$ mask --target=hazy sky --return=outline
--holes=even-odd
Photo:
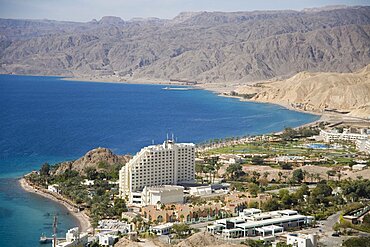
[[[126,20],[136,17],[149,17],[172,18],[182,11],[239,11],[262,10],[289,9],[299,10],[309,7],[316,7],[328,5],[346,4],[347,5],[370,5],[370,0],[256,0],[159,0],[0,0],[0,18],[45,19],[66,20],[81,21],[88,21],[92,19],[99,19],[103,16],[111,15],[120,17]]]

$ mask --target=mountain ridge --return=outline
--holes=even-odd
[[[199,12],[182,13],[170,20],[145,19],[125,21],[118,17],[104,17],[98,21],[82,23],[50,21],[32,21],[0,19],[0,73],[4,73],[73,76],[116,76],[125,80],[146,78],[166,81],[174,78],[202,83],[247,84],[251,82],[276,78],[287,78],[301,71],[353,72],[370,63],[370,6],[363,7],[346,7],[307,12],[290,10],[279,11]]]

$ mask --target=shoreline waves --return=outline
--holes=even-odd
[[[27,192],[36,194],[43,197],[51,200],[58,203],[66,208],[69,212],[79,223],[79,227],[81,231],[86,232],[90,230],[91,230],[90,218],[86,213],[82,211],[78,212],[75,211],[75,208],[66,201],[67,199],[60,195],[58,195],[58,197],[50,192],[43,190],[32,185],[23,177],[18,180],[20,185],[23,189],[23,190]]]

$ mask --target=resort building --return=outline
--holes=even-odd
[[[201,186],[197,186],[191,187],[189,189],[189,194],[192,196],[202,196],[207,195],[207,196],[212,194],[212,189],[211,185],[205,185]]]
[[[171,230],[173,226],[173,223],[165,223],[167,224],[158,225],[151,228],[151,232],[152,232],[157,235],[166,235],[170,234]]]
[[[251,208],[249,209],[244,209],[238,217],[216,220],[213,225],[207,226],[207,231],[213,234],[221,234],[222,237],[226,239],[254,236],[264,236],[271,235],[273,236],[277,233],[281,233],[290,228],[311,224],[314,218],[310,216],[299,215],[298,212],[293,210],[285,210],[266,212],[262,213],[260,209]]]
[[[140,213],[146,220],[166,223],[167,222],[174,222],[193,223],[204,222],[232,216],[238,216],[239,212],[246,208],[251,204],[259,204],[268,200],[271,199],[271,195],[265,194],[260,194],[256,197],[251,196],[249,193],[235,193],[226,196],[223,202],[219,201],[220,202],[211,201],[202,205],[182,204],[154,205],[150,205],[142,207]]]
[[[356,143],[356,147],[360,152],[364,152],[368,154],[370,154],[370,139],[366,139],[368,140],[357,140]]]
[[[368,140],[369,138],[369,133],[368,135],[367,131],[362,131],[359,133],[352,133],[349,128],[345,128],[341,134],[338,130],[334,129],[330,131],[321,130],[320,133],[320,137],[326,142],[331,142],[340,140],[345,141],[351,141],[364,140]]]
[[[104,235],[99,235],[98,237],[99,241],[99,245],[102,246],[114,246],[114,244],[118,241],[119,237],[119,236],[108,234],[102,234]]]
[[[87,244],[88,240],[88,234],[86,233],[80,233],[78,227],[74,227],[76,228],[69,229],[66,234],[66,238],[65,241],[61,241],[56,244],[55,246],[60,247],[67,247],[84,246]],[[54,242],[53,245],[54,247]]]
[[[288,234],[287,237],[287,245],[290,245],[296,247],[317,247],[317,235],[309,234],[310,235],[302,234]]]
[[[48,185],[47,191],[48,190],[49,192],[58,193],[59,193],[59,185],[58,184],[54,184],[52,185]]]
[[[163,186],[149,187],[145,187],[141,193],[141,201],[133,201],[133,203],[138,203],[142,205],[142,206],[151,205],[161,204],[178,203],[183,203],[184,199],[184,187],[180,186],[168,185],[161,185]],[[138,200],[137,197],[136,200]]]
[[[194,182],[195,178],[195,145],[191,143],[176,143],[172,140],[167,140],[161,145],[154,145],[145,147],[132,158],[119,172],[119,188],[120,196],[128,199],[129,204],[139,204],[143,201],[141,197],[144,188],[165,185],[176,185],[180,183]]]

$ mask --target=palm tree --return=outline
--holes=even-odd
[[[254,170],[252,174],[256,181],[258,181],[261,175],[259,172],[255,171]]]
[[[308,173],[308,175],[310,179],[311,182],[313,182],[313,181],[315,177],[316,176],[312,173]]]
[[[302,171],[303,177],[303,181],[306,182],[306,178],[307,178],[309,173],[305,170]]]
[[[316,173],[315,175],[315,179],[317,180],[318,183],[321,179],[321,178],[320,174]]]
[[[280,170],[278,173],[279,181],[280,181],[283,174]]]
[[[329,181],[330,179],[330,177],[335,175],[335,172],[333,170],[329,170],[325,173],[327,173],[328,179]]]
[[[339,182],[341,179],[342,174],[341,173],[339,170],[337,174],[338,180]]]
[[[267,170],[266,172],[264,172],[263,176],[266,180],[267,178],[270,174]]]
[[[282,177],[284,178],[285,182],[286,183],[288,176],[284,174]]]

